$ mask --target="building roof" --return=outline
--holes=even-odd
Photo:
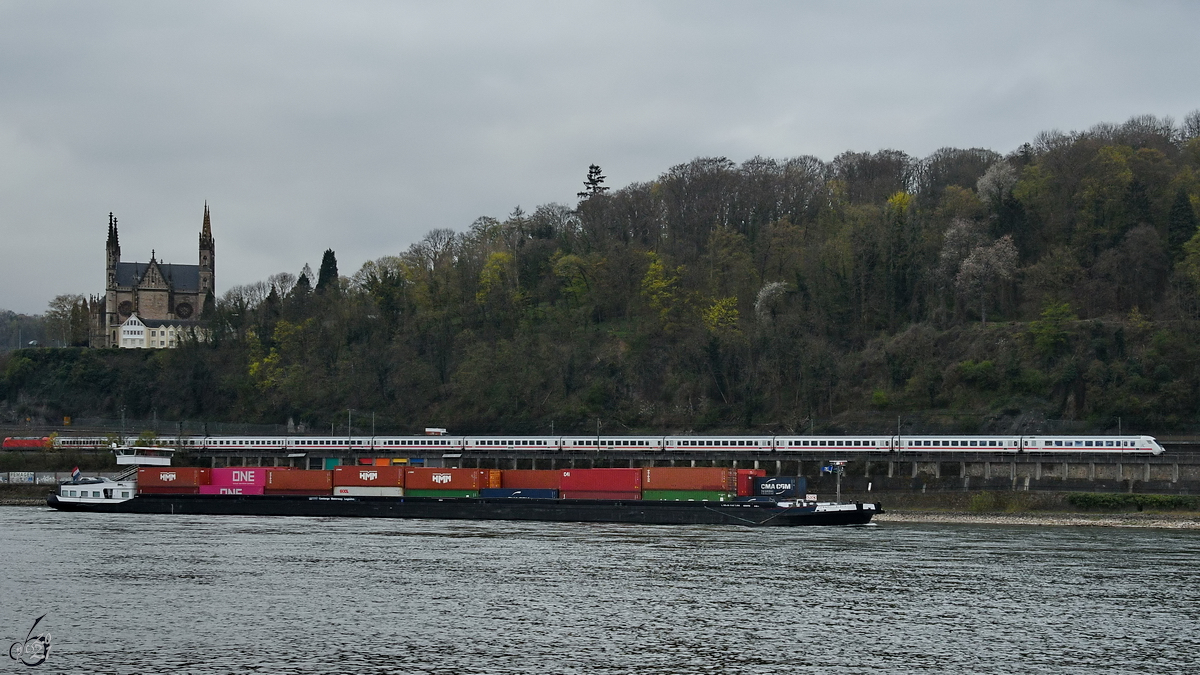
[[[142,318],[135,313],[123,322],[122,326],[129,325],[142,325],[149,328],[176,327],[198,327],[201,325],[199,321],[191,320],[158,320]]]
[[[160,268],[165,279],[175,292],[200,292],[200,265],[170,264],[155,262]],[[128,262],[118,262],[116,266],[116,282],[119,287],[132,287],[137,285],[146,273],[150,263]]]

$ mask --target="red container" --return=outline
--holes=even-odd
[[[737,496],[752,496],[755,494],[754,485],[754,477],[766,477],[766,471],[762,469],[736,469],[736,481],[737,479],[736,492]]]
[[[173,486],[192,487],[207,485],[211,482],[211,469],[206,468],[180,467],[171,468],[163,467],[139,467],[138,471],[137,480],[139,487],[169,487]]]
[[[737,485],[737,475],[734,469],[714,467],[659,467],[643,469],[642,490],[714,491],[734,491]]]
[[[239,495],[263,495],[265,488],[262,486],[246,485],[242,486],[229,486],[203,485],[199,487],[199,494],[210,495],[224,495],[228,494]]]
[[[574,469],[561,471],[560,490],[565,491],[635,492],[639,492],[642,488],[642,469],[634,468],[629,469],[619,468],[609,469]]]
[[[641,492],[592,491],[564,491],[560,493],[560,498],[565,499],[617,500],[641,500]]]
[[[333,469],[333,486],[361,486],[384,487],[403,487],[404,477],[402,466],[372,466],[338,466]]]
[[[526,489],[559,489],[562,471],[556,470],[502,470],[499,488]]]
[[[291,471],[273,471],[268,473],[265,489],[267,493],[277,493],[283,491],[295,492],[300,491],[307,493],[311,491],[323,494],[331,494],[333,485],[333,470],[293,470]]]
[[[326,496],[331,494],[332,487],[328,490],[321,490],[313,489],[309,490],[299,489],[292,489],[274,490],[269,488],[265,490],[264,494],[269,495],[311,496]]]
[[[495,473],[496,487],[499,487],[500,476],[501,472],[482,469],[453,469],[419,468],[412,467],[404,469],[404,488],[412,490],[476,490],[491,487],[491,474]]]
[[[252,485],[263,486],[267,484],[267,477],[270,473],[290,471],[287,467],[226,467],[211,469],[212,475],[210,484],[225,486],[235,485],[239,486]]]
[[[207,486],[139,486],[136,493],[141,494],[198,494],[200,489]]]

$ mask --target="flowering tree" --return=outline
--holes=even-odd
[[[982,323],[986,325],[986,311],[990,293],[998,281],[1011,279],[1016,269],[1018,254],[1011,235],[1006,235],[993,244],[974,248],[960,266],[955,280],[956,286],[960,293],[969,296],[979,296]]]

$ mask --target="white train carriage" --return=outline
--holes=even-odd
[[[229,451],[252,450],[282,450],[286,448],[290,439],[286,437],[254,437],[206,437],[203,448],[210,450]]]
[[[375,450],[392,451],[402,450],[406,451],[415,450],[461,450],[463,447],[464,437],[438,436],[428,436],[384,437],[375,437],[371,439],[370,447]]]
[[[1019,453],[1021,448],[1018,436],[985,436],[965,435],[955,436],[932,435],[928,436],[898,436],[898,446],[901,452],[944,453],[982,452],[987,453]]]
[[[658,451],[663,449],[665,439],[661,436],[593,436],[575,435],[560,437],[560,449],[566,451],[616,451],[645,452]]]
[[[1080,453],[1147,454],[1160,455],[1166,450],[1152,436],[1028,436],[1022,437],[1023,451],[1027,453],[1046,453],[1075,454]]]
[[[290,452],[306,452],[314,450],[334,450],[342,452],[352,452],[372,448],[372,439],[368,437],[334,437],[293,437],[281,439]]]
[[[772,437],[768,436],[746,437],[720,436],[690,436],[686,437],[667,437],[663,439],[664,448],[669,451],[690,452],[770,452],[774,446]]]
[[[838,452],[892,452],[895,441],[893,437],[885,436],[849,436],[837,437],[805,436],[782,436],[775,439],[776,449],[780,452],[796,453],[833,451]]]

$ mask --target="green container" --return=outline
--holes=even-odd
[[[341,458],[324,458],[323,463],[323,468],[326,470],[331,470],[336,467],[341,465]]]
[[[449,498],[477,498],[480,493],[476,490],[429,490],[413,489],[411,490],[405,489],[405,497],[426,497]]]
[[[645,490],[642,494],[642,500],[667,501],[731,501],[735,495],[726,492],[716,491],[693,491],[671,490]]]

